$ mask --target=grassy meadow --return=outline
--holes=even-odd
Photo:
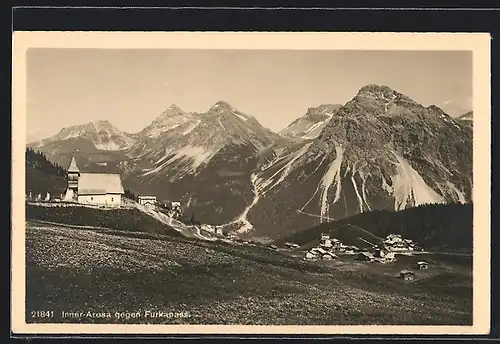
[[[280,325],[345,325],[349,324],[452,325],[472,325],[472,264],[470,256],[453,257],[445,255],[396,256],[397,261],[392,264],[356,262],[352,256],[341,256],[335,261],[305,261],[301,253],[283,250],[273,251],[262,245],[232,244],[220,241],[210,242],[154,233],[111,230],[84,230],[27,221],[26,227],[26,322],[90,323],[217,324]],[[417,273],[415,281],[404,281],[398,278],[399,270],[410,268]],[[429,271],[416,271],[414,265],[419,259],[429,262]],[[38,311],[53,311],[50,317],[39,317]],[[135,318],[125,318],[126,313],[137,314]]]

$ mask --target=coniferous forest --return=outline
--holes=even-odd
[[[43,198],[48,192],[52,196],[59,197],[64,191],[66,187],[66,169],[59,165],[51,162],[47,158],[43,153],[27,147],[25,155],[26,173],[26,193],[28,196],[31,191],[33,197],[40,193]]]
[[[298,243],[302,245],[318,239],[321,233],[335,232],[336,228],[349,224],[360,227],[378,237],[383,238],[390,234],[399,234],[416,242],[427,251],[440,251],[472,253],[473,233],[473,207],[472,203],[466,204],[454,203],[456,204],[427,204],[399,211],[376,210],[360,214],[329,223],[325,223],[304,231],[276,240],[277,245],[288,241]]]

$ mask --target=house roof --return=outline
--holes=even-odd
[[[368,252],[361,252],[360,254],[365,256],[368,257],[373,258],[373,254],[372,254]]]
[[[329,252],[327,251],[322,248],[316,247],[314,248],[313,248],[309,251],[314,252],[318,252],[322,254]]]
[[[408,270],[403,270],[399,273],[402,274],[414,274],[412,271]]]
[[[428,264],[428,263],[424,261],[420,261],[416,263],[419,265],[426,264]]]
[[[124,190],[122,184],[121,179],[119,174],[91,173],[81,173],[78,184],[78,195],[113,194],[123,194]]]
[[[79,168],[77,166],[76,161],[74,157],[75,156],[73,156],[67,171],[70,172],[79,172]]]

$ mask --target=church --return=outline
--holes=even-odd
[[[93,173],[81,173],[77,165],[74,157],[73,156],[70,165],[67,171],[67,181],[68,183],[66,192],[64,196],[64,201],[71,201],[80,203],[100,205],[117,206],[121,206],[121,198],[124,193],[121,178],[119,174]]]

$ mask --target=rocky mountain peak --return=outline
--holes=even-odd
[[[369,84],[361,88],[353,100],[358,101],[374,101],[380,103],[386,103],[391,101],[396,102],[422,106],[409,97],[401,93],[400,93],[385,85]]]
[[[312,120],[318,119],[319,120],[323,120],[330,117],[334,114],[336,110],[340,108],[343,105],[337,104],[323,104],[321,105],[316,107],[312,107],[308,108],[305,116],[306,118],[310,118]]]
[[[458,117],[458,119],[463,120],[472,120],[473,118],[473,111],[470,111]]]
[[[175,104],[171,104],[159,117],[159,118],[163,117],[167,117],[181,115],[185,114],[185,112]]]
[[[218,112],[227,111],[233,110],[232,106],[227,102],[225,101],[219,101],[213,105],[210,109],[210,111],[214,111],[214,110]]]
[[[383,93],[386,95],[391,95],[398,92],[385,85],[369,84],[360,88],[358,94],[366,94],[379,93]]]

